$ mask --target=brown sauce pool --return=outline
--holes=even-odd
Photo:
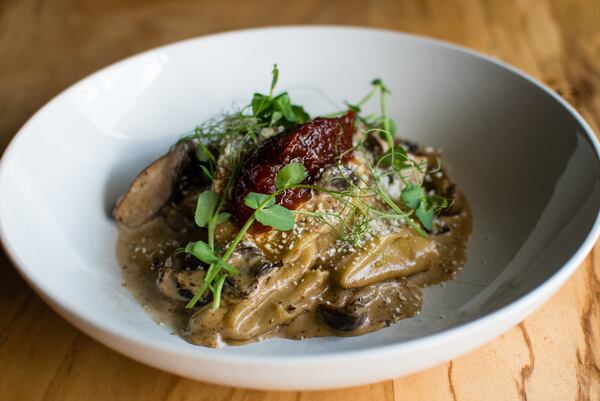
[[[470,210],[463,198],[463,209],[457,214],[437,217],[438,225],[445,228],[425,239],[406,229],[399,239],[382,237],[378,248],[367,249],[360,253],[353,249],[332,257],[319,257],[320,244],[326,236],[317,225],[306,231],[318,233],[316,237],[298,246],[286,241],[286,252],[279,255],[270,253],[271,244],[258,245],[266,255],[278,260],[279,264],[250,287],[251,294],[225,293],[219,310],[212,310],[209,304],[189,311],[184,308],[185,303],[168,299],[159,291],[156,281],[165,260],[176,248],[203,237],[202,231],[178,232],[171,229],[159,216],[135,230],[120,226],[117,247],[117,258],[123,269],[124,284],[158,323],[166,325],[192,343],[213,347],[249,343],[272,337],[299,339],[322,336],[354,336],[373,331],[418,314],[423,302],[422,288],[451,279],[465,263],[467,241],[472,229]],[[360,269],[344,268],[362,262],[366,268]],[[386,260],[393,260],[395,264],[390,272]],[[405,261],[400,273],[398,261]]]

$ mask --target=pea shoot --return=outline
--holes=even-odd
[[[245,199],[245,205],[255,210],[238,232],[221,257],[216,255],[214,247],[202,241],[190,243],[186,246],[185,251],[205,263],[210,264],[202,286],[185,307],[192,308],[209,288],[213,288],[213,309],[219,308],[220,298],[216,295],[221,293],[222,287],[228,274],[235,275],[239,273],[236,268],[227,263],[227,261],[250,228],[254,222],[258,221],[264,225],[283,231],[290,231],[294,225],[294,214],[285,207],[275,204],[276,196],[302,182],[307,176],[304,166],[299,163],[290,163],[279,170],[276,176],[276,191],[271,194],[261,194],[250,192]],[[207,224],[210,229],[211,220],[216,222],[215,213],[220,213],[213,195],[199,197],[196,216],[201,216],[200,222],[203,223],[208,220]],[[209,243],[214,235],[214,231],[209,234]],[[213,207],[212,214],[206,211]],[[206,219],[208,213],[213,216]]]

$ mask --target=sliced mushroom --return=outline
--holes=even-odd
[[[319,313],[324,322],[329,326],[339,331],[350,331],[355,330],[364,325],[368,319],[367,314],[363,313],[357,313],[346,308],[339,308],[324,304],[319,307]]]
[[[177,271],[186,270],[195,270],[199,265],[199,260],[193,256],[187,253],[173,253],[168,256],[164,261],[164,267]]]
[[[337,331],[346,332],[358,330],[369,331],[385,325],[389,325],[403,318],[416,315],[421,303],[421,295],[419,289],[405,281],[397,280],[392,280],[357,289],[339,289],[331,292],[327,302],[319,305],[318,314],[326,324]]]
[[[113,217],[121,224],[130,228],[135,228],[139,227],[157,214],[162,207],[170,201],[175,190],[181,173],[190,163],[193,159],[194,145],[192,141],[185,141],[177,144],[168,153],[145,168],[135,179],[128,190],[119,200],[113,212]]]
[[[179,271],[169,268],[160,268],[157,280],[157,285],[160,292],[166,297],[179,302],[188,302],[198,290],[202,284],[205,274],[205,270],[185,270]],[[208,300],[210,293],[208,290],[199,302],[199,305],[205,304]]]
[[[227,262],[238,269],[240,274],[228,277],[228,282],[230,286],[227,290],[228,295],[232,295],[239,298],[246,298],[256,291],[262,281],[265,281],[279,266],[269,261],[261,251],[252,242],[244,242],[237,247],[235,251]]]

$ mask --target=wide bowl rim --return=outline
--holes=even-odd
[[[207,361],[232,362],[249,366],[264,364],[275,366],[307,365],[322,362],[340,362],[351,359],[375,359],[416,349],[427,349],[446,343],[450,343],[468,335],[495,325],[500,321],[518,324],[519,311],[537,308],[540,299],[546,299],[559,288],[576,269],[590,251],[600,233],[600,209],[594,223],[579,246],[565,263],[543,282],[531,291],[497,310],[463,324],[428,335],[395,343],[366,348],[306,355],[242,355],[231,353],[222,353],[217,349],[196,347],[193,353],[177,344],[150,340],[118,330],[118,326],[108,326],[80,313],[67,303],[58,301],[35,280],[18,254],[9,244],[9,234],[0,219],[0,243],[17,271],[34,291],[55,311],[76,327],[100,342],[119,352],[160,368],[158,364],[149,362],[128,352],[125,345],[115,346],[114,340],[189,358],[193,357]],[[600,160],[600,144],[593,131],[580,114],[568,103],[548,87],[521,70],[507,63],[465,47],[434,38],[386,29],[351,26],[321,25],[282,25],[227,31],[185,39],[143,51],[110,64],[79,80],[56,95],[30,117],[9,142],[0,160],[0,179],[4,173],[9,160],[17,154],[15,148],[22,135],[35,120],[43,115],[48,107],[60,101],[70,93],[105,72],[150,54],[200,41],[261,31],[303,31],[316,30],[332,32],[337,31],[389,34],[408,40],[434,45],[465,54],[507,70],[540,89],[566,110],[580,126],[596,155]]]

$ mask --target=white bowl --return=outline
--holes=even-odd
[[[98,72],[69,88],[41,109],[20,131],[5,153],[0,166],[0,232],[6,248],[23,277],[62,316],[99,341],[139,361],[187,377],[235,386],[276,389],[317,389],[363,384],[410,373],[453,358],[499,335],[536,309],[572,274],[592,246],[599,233],[600,179],[598,143],[588,125],[569,105],[545,87],[506,64],[445,43],[392,32],[352,28],[294,27],[261,29],[227,33],[186,41],[140,54]],[[313,115],[339,109],[344,99],[357,100],[368,91],[371,79],[381,77],[393,93],[389,106],[403,137],[445,149],[445,164],[471,202],[475,221],[466,266],[453,282],[427,289],[421,315],[368,335],[351,338],[319,338],[300,341],[273,339],[250,345],[212,349],[191,345],[165,327],[156,324],[122,284],[121,272],[115,257],[116,226],[107,213],[138,171],[162,153],[182,134],[210,116],[247,101],[253,92],[268,89],[271,67],[276,61],[281,69],[280,88],[289,90],[294,101],[305,105]]]

